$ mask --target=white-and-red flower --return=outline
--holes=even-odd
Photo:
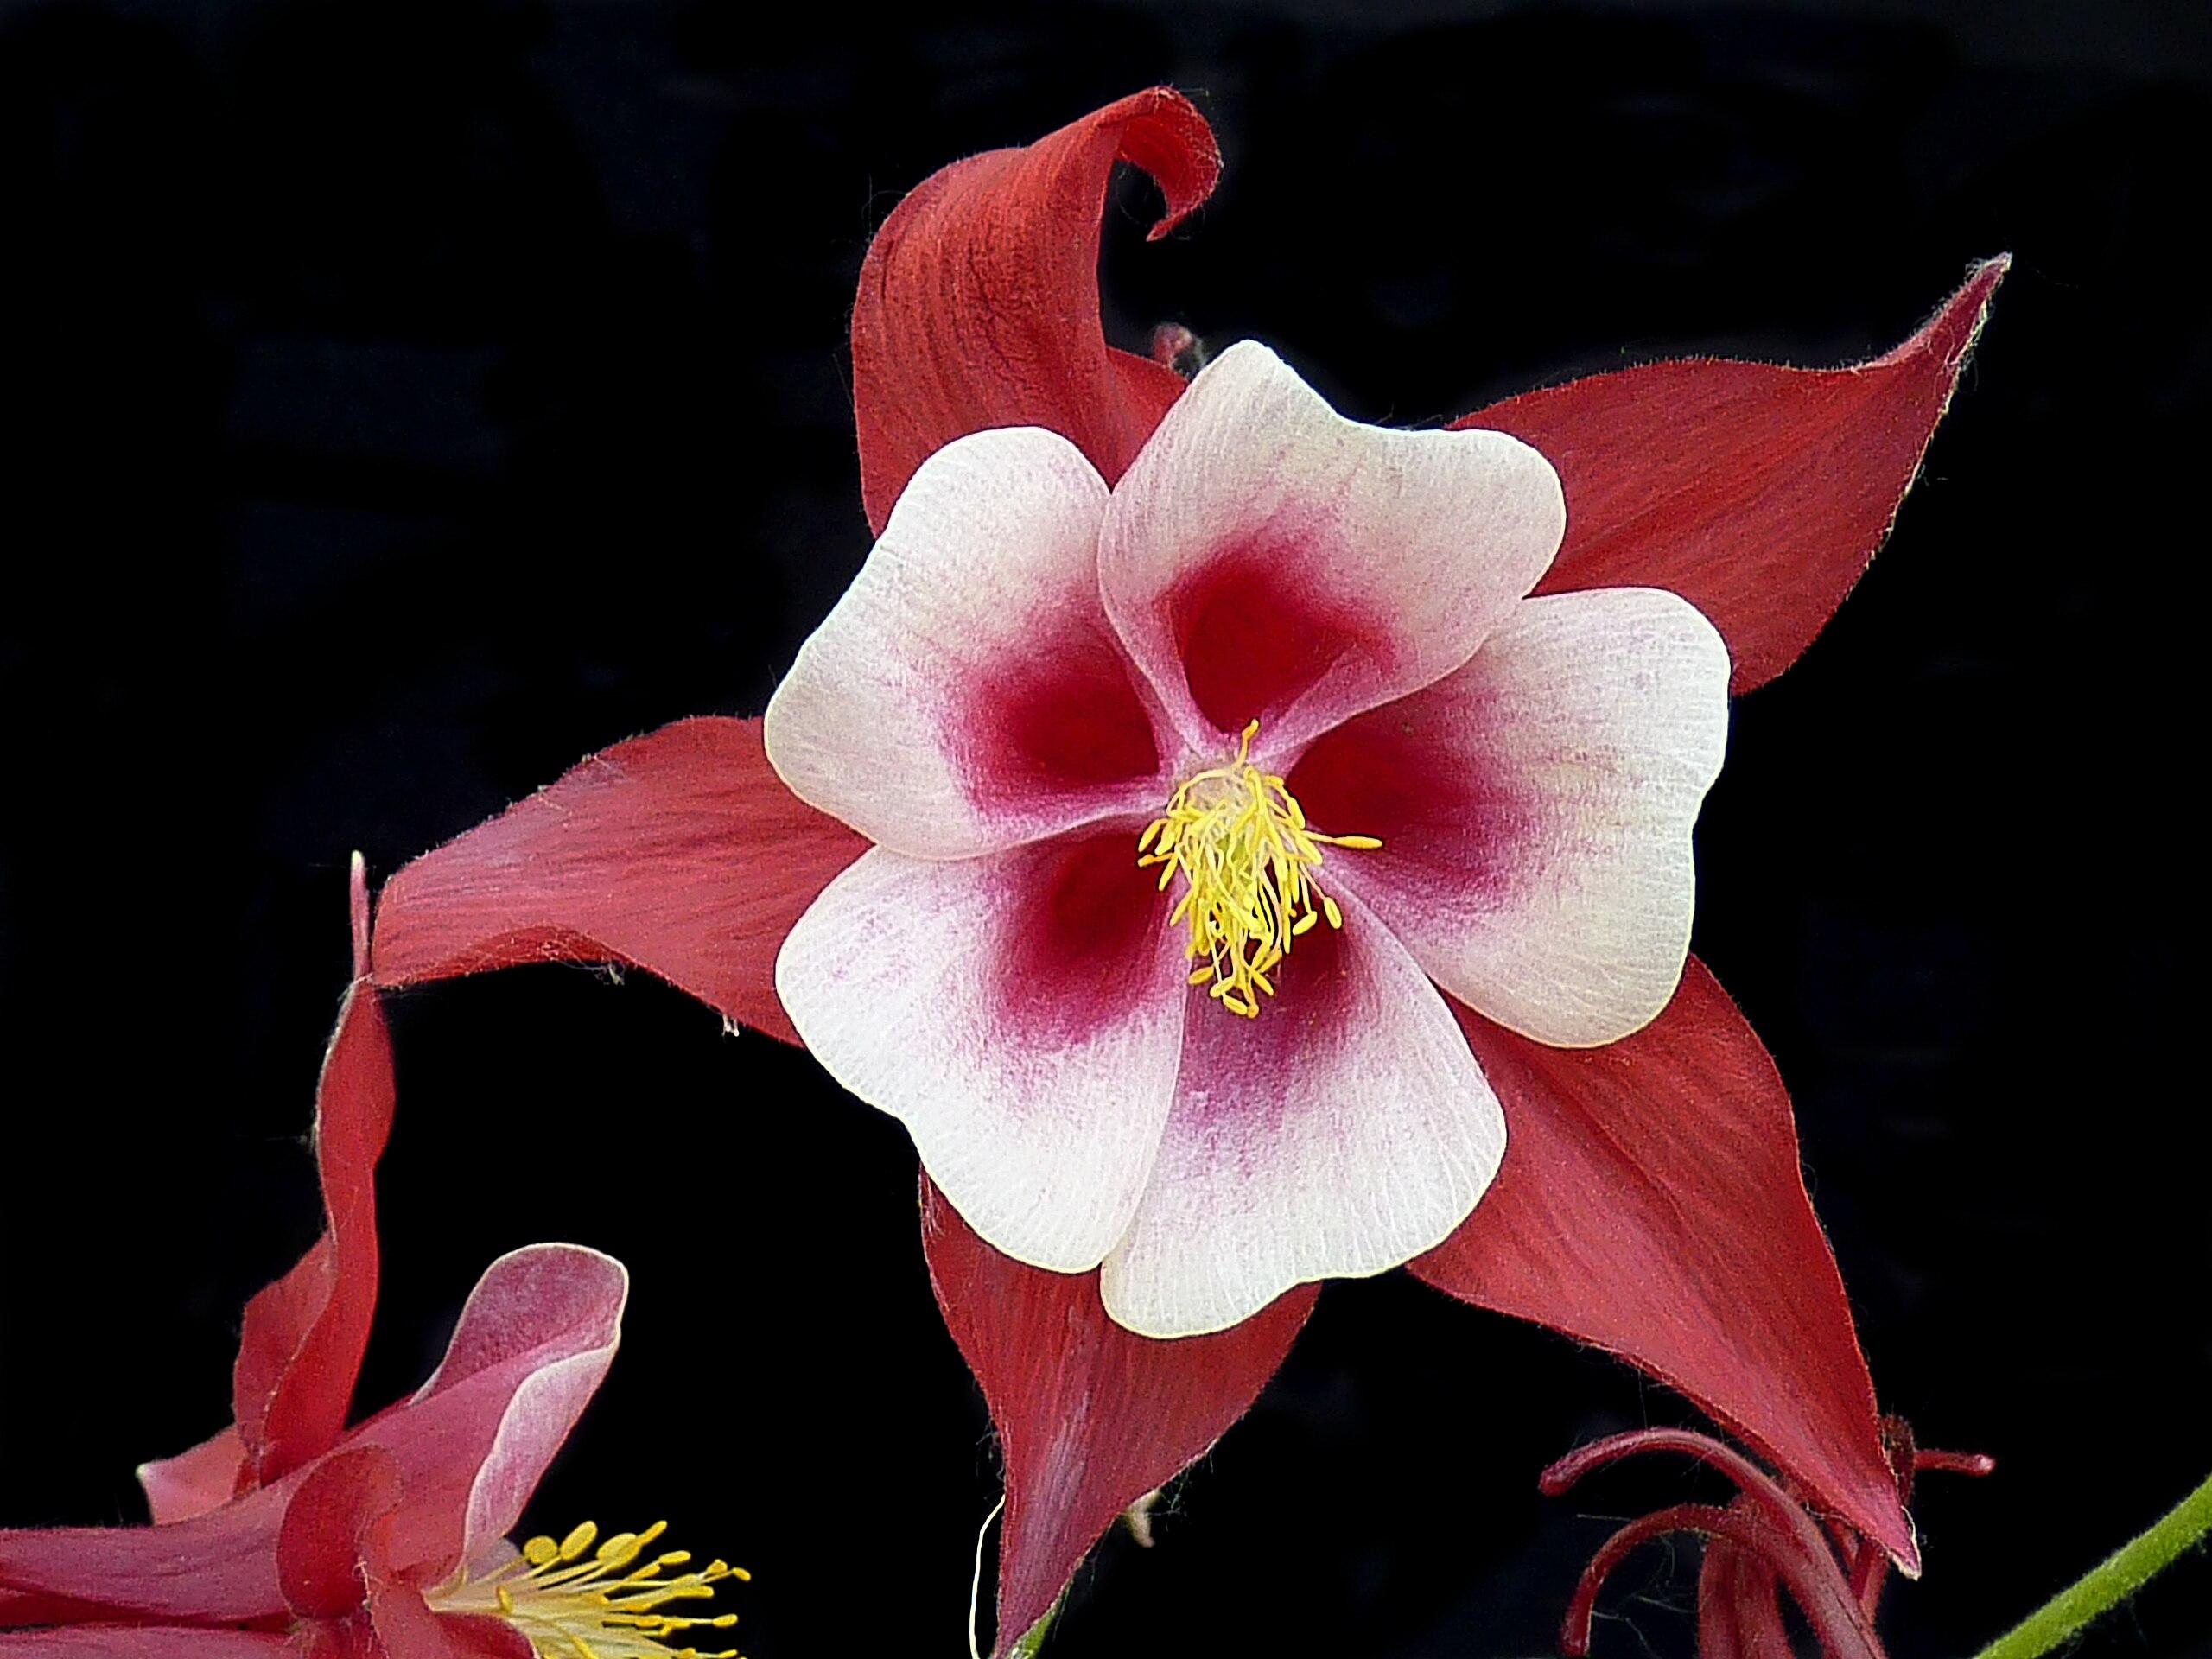
[[[999,1582],[1000,1651],[1044,1614],[1113,1517],[1198,1458],[1248,1407],[1301,1329],[1319,1275],[1367,1270],[1440,1236],[1409,1268],[1450,1294],[1608,1349],[1688,1396],[1892,1559],[1916,1560],[1840,1275],[1804,1191],[1789,1096],[1759,1039],[1708,970],[1680,955],[1689,898],[1682,838],[1718,749],[1709,619],[1741,696],[1794,662],[1868,565],[1915,474],[2006,265],[1989,261],[1894,352],[1845,369],[1689,359],[1643,365],[1521,394],[1465,418],[1486,436],[1368,433],[1337,422],[1254,348],[1231,353],[1198,382],[1104,340],[1096,276],[1101,204],[1117,164],[1149,173],[1175,226],[1212,191],[1220,158],[1205,119],[1177,93],[1128,97],[1032,143],[966,158],[924,180],[886,220],[868,252],[851,323],[861,496],[882,548],[784,694],[772,767],[759,720],[690,718],[617,746],[393,876],[378,900],[372,976],[395,987],[534,961],[621,961],[654,972],[742,1025],[814,1046],[847,1083],[904,1116],[959,1207],[924,1179],[922,1234],[940,1307],[999,1428],[1008,1488]],[[1181,862],[1137,867],[1138,840],[1155,818],[1209,846],[1203,808],[1274,776],[1314,827],[1382,846],[1318,844],[1306,874],[1344,915],[1339,930],[1277,895],[1294,947],[1269,966],[1267,926],[1205,926],[1192,962]],[[1375,472],[1345,463],[1358,448],[1414,466],[1438,512],[1406,515],[1402,545],[1336,533],[1328,513],[1374,512]],[[1522,536],[1503,433],[1539,454],[1565,493],[1565,540]],[[1241,1324],[1170,1341],[1129,1329],[1203,1329],[1294,1285]],[[1314,468],[1354,482],[1306,522]],[[1497,465],[1483,499],[1475,471],[1430,465],[1455,452]],[[915,570],[957,563],[971,584],[917,585]],[[1268,442],[1343,451],[1277,466]],[[1244,419],[1237,387],[1286,407]],[[1257,562],[1222,556],[1267,526]],[[1206,968],[1222,997],[1177,987]],[[1211,899],[1260,890],[1224,875]],[[1545,848],[1546,825],[1586,839]],[[1621,677],[1580,671],[1610,653]]]
[[[1567,512],[1556,473],[1533,448],[1493,430],[1390,432],[1341,419],[1269,350],[1245,343],[1202,372],[1112,489],[1069,440],[1038,427],[983,430],[935,452],[903,491],[864,569],[799,656],[766,713],[766,753],[791,791],[875,843],[817,898],[782,945],[776,985],[805,1043],[841,1084],[908,1124],[931,1179],[982,1237],[1018,1261],[1068,1274],[1100,1267],[1107,1310],[1141,1334],[1180,1337],[1234,1326],[1300,1282],[1384,1271],[1441,1243],[1471,1212],[1505,1154],[1505,1117],[1443,995],[1541,1043],[1592,1046],[1644,1027],[1673,996],[1688,950],[1694,885],[1690,830],[1726,742],[1729,657],[1712,624],[1671,592],[1618,588],[1529,599],[1560,545]]]

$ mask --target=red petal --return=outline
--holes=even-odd
[[[302,1619],[339,1619],[362,1609],[371,1591],[386,1573],[384,1536],[403,1497],[403,1478],[397,1459],[382,1448],[369,1447],[341,1452],[319,1464],[294,1492],[283,1516],[276,1548],[279,1578],[288,1606]]]
[[[1821,372],[1706,359],[1669,361],[1602,374],[1514,397],[1466,416],[1455,425],[1501,429],[1538,448],[1560,473],[1569,508],[1567,540],[1539,593],[1612,586],[1662,586],[1690,599],[1723,632],[1734,658],[1733,690],[1740,695],[1774,677],[1804,651],[1871,562],[1914,477],[2010,257],[1986,261],[1918,333],[1891,353],[1856,367]]]
[[[588,759],[546,789],[401,869],[383,889],[377,908],[372,977],[387,988],[534,962],[625,962],[657,975],[719,1010],[727,1019],[797,1042],[772,988],[773,963],[786,931],[831,878],[867,849],[864,839],[793,798],[766,761],[759,721],[704,717],[679,721]]]
[[[865,510],[876,531],[919,462],[956,437],[995,426],[1042,425],[1075,442],[1110,484],[1117,480],[1184,385],[1167,367],[1106,346],[1101,328],[1096,265],[1103,198],[1115,163],[1127,161],[1151,175],[1166,195],[1166,213],[1150,234],[1160,237],[1209,196],[1219,175],[1219,152],[1205,120],[1176,92],[1158,88],[1122,99],[1026,147],[994,150],[950,165],[922,181],[894,210],[876,235],[862,267],[852,327],[855,406]]]
[[[0,1622],[23,1624],[35,1618],[130,1617],[240,1624],[284,1614],[286,1607],[276,1569],[275,1541],[289,1487],[258,1491],[189,1520],[155,1527],[54,1529],[0,1533]],[[64,1614],[40,1611],[61,1599],[79,1604]]]
[[[247,1306],[233,1381],[233,1411],[247,1453],[247,1475],[260,1484],[279,1478],[334,1446],[342,1433],[374,1313],[379,1273],[373,1176],[390,1130],[395,1103],[389,1034],[375,990],[364,980],[351,988],[325,1060],[318,1094],[315,1141],[328,1230],[289,1274],[257,1294]]]
[[[1609,1047],[1549,1049],[1458,1010],[1479,1062],[1506,1109],[1509,1139],[1503,1171],[1471,1217],[1449,1241],[1412,1265],[1416,1274],[1460,1299],[1541,1324],[1617,1353],[1688,1396],[1903,1562],[1917,1555],[1882,1444],[1872,1390],[1839,1274],[1803,1186],[1790,1103],[1770,1058],[1726,994],[1694,957],[1673,1003],[1646,1029]]]
[[[156,1625],[86,1627],[0,1633],[0,1659],[298,1659],[299,1650],[286,1635],[264,1632]]]
[[[1002,1447],[1008,1501],[1000,1549],[997,1654],[1001,1655],[1049,1611],[1090,1548],[1122,1511],[1193,1463],[1244,1413],[1287,1354],[1318,1293],[1311,1285],[1291,1291],[1253,1319],[1222,1333],[1169,1342],[1137,1337],[1108,1319],[1098,1296],[1096,1274],[1063,1275],[1026,1267],[995,1251],[974,1234],[924,1179],[923,1235],[936,1294],[948,1327],[982,1388]]]
[[[156,1524],[173,1523],[203,1514],[227,1501],[238,1490],[245,1468],[245,1452],[235,1425],[228,1426],[203,1443],[173,1457],[141,1465],[137,1472]]]
[[[628,1275],[615,1259],[580,1246],[547,1243],[515,1250],[492,1264],[472,1292],[439,1368],[416,1395],[356,1430],[347,1445],[379,1446],[397,1459],[405,1480],[405,1506],[395,1522],[391,1553],[395,1572],[413,1580],[444,1575],[464,1556],[512,1529],[541,1476],[601,1382],[619,1344]]]

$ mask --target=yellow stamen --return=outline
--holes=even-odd
[[[1255,720],[1243,731],[1235,760],[1194,774],[1175,791],[1164,816],[1152,822],[1138,838],[1139,867],[1161,867],[1158,887],[1164,892],[1181,875],[1187,886],[1171,914],[1171,921],[1189,927],[1188,957],[1200,964],[1188,976],[1226,1010],[1256,1019],[1260,996],[1276,994],[1269,974],[1291,950],[1294,939],[1325,918],[1332,928],[1343,927],[1342,910],[1313,878],[1326,847],[1372,851],[1382,844],[1372,836],[1326,836],[1312,830],[1283,778],[1260,771],[1248,758],[1260,724]]]
[[[668,1604],[712,1599],[715,1585],[727,1580],[747,1580],[749,1574],[717,1559],[702,1569],[684,1571],[692,1558],[687,1551],[668,1551],[640,1562],[645,1552],[666,1529],[663,1521],[639,1533],[614,1534],[585,1560],[598,1535],[596,1526],[586,1522],[559,1541],[543,1535],[527,1540],[517,1556],[478,1576],[465,1567],[427,1599],[436,1611],[501,1618],[523,1634],[538,1659],[738,1659],[735,1649],[704,1653],[694,1646],[671,1647],[671,1639],[691,1630],[728,1630],[738,1621],[734,1612],[694,1618],[658,1611]]]

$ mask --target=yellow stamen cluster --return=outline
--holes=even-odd
[[[707,1654],[690,1645],[672,1649],[670,1640],[692,1630],[727,1630],[738,1621],[735,1613],[693,1618],[658,1611],[668,1604],[710,1599],[719,1581],[748,1580],[747,1573],[717,1560],[701,1570],[683,1571],[692,1558],[689,1551],[669,1551],[639,1563],[645,1551],[667,1528],[663,1521],[639,1533],[618,1533],[593,1548],[598,1529],[588,1521],[559,1541],[540,1535],[524,1543],[519,1555],[479,1577],[465,1569],[427,1599],[437,1611],[504,1619],[528,1639],[537,1659],[738,1659],[734,1649]]]
[[[1231,1013],[1256,1019],[1260,995],[1275,994],[1270,974],[1291,949],[1294,939],[1325,918],[1332,928],[1342,927],[1341,909],[1313,878],[1323,861],[1322,846],[1372,851],[1382,844],[1372,836],[1327,836],[1311,830],[1283,778],[1260,771],[1248,758],[1260,724],[1255,720],[1243,730],[1234,761],[1192,775],[1171,797],[1166,813],[1146,828],[1138,842],[1140,867],[1160,867],[1160,888],[1165,892],[1179,874],[1188,884],[1170,919],[1189,926],[1188,957],[1201,964],[1189,975],[1192,985],[1211,985],[1209,995]]]

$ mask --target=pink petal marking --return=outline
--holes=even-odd
[[[1116,830],[1037,844],[986,859],[927,862],[874,849],[834,881],[792,931],[779,965],[778,989],[809,1047],[844,1088],[908,1125],[925,1167],[972,1227],[1017,1259],[1066,1272],[1094,1268],[1123,1231],[1142,1192],[1173,1096],[1184,1020],[1185,968],[1179,937],[1165,925],[1168,902],[1136,861],[1135,835]]]
[[[1344,420],[1266,347],[1248,342],[1235,346],[1200,372],[1113,492],[1100,544],[1100,580],[1114,624],[1192,750],[1208,754],[1256,717],[1262,757],[1282,760],[1336,722],[1428,683],[1459,667],[1542,575],[1560,540],[1564,510],[1558,481],[1542,455],[1502,433],[1390,431]]]
[[[1649,588],[1601,590],[1525,601],[1465,666],[1434,685],[1353,720],[1318,741],[1293,772],[1288,784],[1314,823],[1379,836],[1382,849],[1330,861],[1325,870],[1370,904],[1446,990],[1491,1019],[1547,1044],[1586,1047],[1617,1040],[1655,1018],[1673,995],[1687,955],[1696,889],[1691,834],[1703,796],[1719,770],[1728,726],[1726,652],[1713,627],[1675,594]]]
[[[914,473],[858,577],[803,647],[769,705],[764,729],[769,759],[793,792],[892,850],[917,857],[963,857],[994,851],[1115,814],[1142,816],[1165,792],[1153,723],[1099,601],[1096,543],[1107,486],[1072,443],[1038,428],[975,433],[936,453]]]
[[[1354,896],[1343,894],[1344,928],[1315,927],[1274,971],[1281,991],[1253,1020],[1232,1016],[1192,989],[1174,1105],[1149,1182],[1127,1235],[1103,1264],[1102,1294],[1113,1316],[1133,1330],[1158,1337],[1187,1336],[1232,1327],[1300,1282],[1379,1274],[1439,1243],[1475,1208],[1505,1154],[1505,1118],[1450,1010],[1407,951]]]

